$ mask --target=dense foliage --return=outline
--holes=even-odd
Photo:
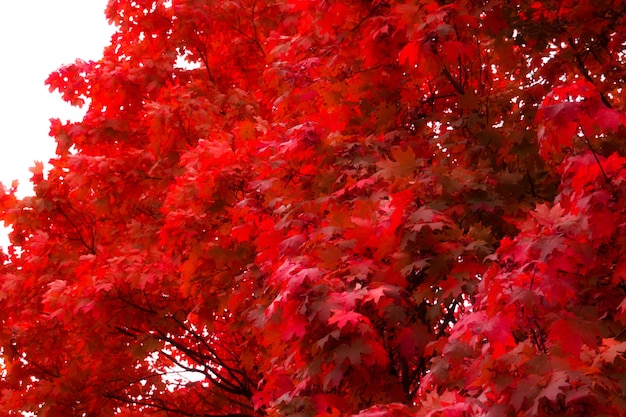
[[[368,416],[626,416],[626,91],[626,2],[619,0],[543,1],[455,0],[111,0],[105,14],[118,30],[98,62],[77,61],[52,73],[46,83],[72,104],[89,106],[82,122],[52,121],[51,134],[59,145],[47,173],[39,163],[32,170],[35,195],[18,200],[14,186],[0,188],[0,219],[13,228],[0,271],[0,415],[12,416],[31,411],[39,416]]]

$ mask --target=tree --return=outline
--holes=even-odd
[[[51,133],[58,147],[47,173],[39,162],[33,169],[34,196],[16,199],[14,186],[0,189],[0,219],[13,228],[0,276],[1,413],[9,416],[29,412],[42,416],[260,416],[264,415],[461,416],[626,415],[626,116],[624,112],[626,5],[621,1],[573,1],[283,0],[111,0],[105,14],[118,31],[98,62],[77,61],[52,73],[46,82],[72,104],[89,106],[82,122],[51,121]]]

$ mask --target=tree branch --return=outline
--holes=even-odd
[[[581,124],[579,122],[579,126],[583,134],[583,138],[582,136],[583,141],[591,151],[594,158],[599,167],[602,174],[606,183],[610,183],[610,180],[605,171],[596,153],[588,139]]]
[[[568,43],[569,45],[575,53],[574,57],[575,57],[576,64],[581,73],[586,80],[591,83],[595,86],[596,85],[594,80],[585,66],[583,62],[579,52],[576,47],[573,41],[572,37],[568,37]],[[613,108],[611,104],[606,97],[596,86],[597,91],[598,90],[601,100],[605,105],[607,107],[611,109]]]
[[[461,84],[453,77],[449,71],[446,66],[444,66],[442,72],[451,84],[455,90],[458,94],[462,95],[466,94]]]

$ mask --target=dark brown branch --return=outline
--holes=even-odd
[[[442,72],[451,84],[455,90],[458,94],[462,95],[466,94],[462,86],[451,74],[448,70],[444,65]]]
[[[113,399],[128,404],[149,407],[162,411],[174,413],[178,415],[182,415],[192,417],[254,417],[253,415],[245,413],[226,413],[218,414],[207,413],[199,414],[195,412],[188,412],[181,409],[166,405],[164,402],[160,404],[155,401],[150,402],[150,401],[127,398],[123,396],[110,393],[104,394],[105,398]]]
[[[58,370],[54,371],[50,370],[39,364],[35,361],[31,359],[27,359],[27,362],[45,374],[54,378],[59,378],[60,376]]]
[[[137,340],[137,334],[135,334],[128,330],[120,326],[115,326],[114,328],[119,332],[134,339],[135,340]]]
[[[65,212],[57,201],[56,206],[57,208],[62,215],[69,223],[72,227],[78,239],[85,248],[92,254],[96,255],[95,247],[89,245],[83,237],[81,230]],[[95,239],[92,235],[92,241]]]
[[[213,355],[209,356],[191,349],[171,337],[160,330],[156,330],[161,340],[167,342],[186,355],[194,362],[204,367],[204,371],[193,368],[189,369],[203,374],[220,388],[230,393],[244,396],[249,399],[252,395],[248,386],[242,382],[236,377],[229,373],[234,382],[218,373],[216,367],[208,366],[212,362],[218,366],[222,367],[227,371],[231,368],[226,365],[217,357]],[[184,368],[184,366],[164,352],[160,352],[179,365]]]
[[[445,332],[448,325],[454,321],[454,316],[455,310],[458,304],[458,300],[455,298],[447,309],[446,315],[444,316],[443,321],[444,322],[440,323],[441,326],[438,333],[437,338],[438,339],[443,336],[444,332]]]
[[[188,372],[201,373],[213,384],[222,390],[234,395],[245,395],[240,387],[217,374],[216,370],[209,367],[205,364],[202,364],[204,368],[200,369],[188,366],[183,363],[173,355],[169,354],[164,351],[160,351],[160,353],[181,368]],[[184,352],[189,356],[190,356],[188,352]],[[196,362],[195,358],[193,362]]]
[[[253,30],[253,36],[248,35],[244,31],[240,29],[241,25],[239,23],[239,27],[232,26],[231,28],[254,44],[260,51],[263,56],[267,56],[261,44],[258,39],[258,31],[255,22],[254,23],[255,17],[255,10],[256,4],[252,6],[250,19]]]
[[[583,135],[582,139],[583,141],[591,151],[594,158],[599,167],[602,174],[606,183],[610,183],[610,180],[605,171],[596,153],[584,132],[582,125],[579,122],[579,126],[581,130]]]
[[[420,101],[421,104],[424,105],[428,103],[432,103],[437,100],[455,97],[458,95],[455,93],[451,93],[449,94],[431,95],[431,96],[425,99]]]
[[[117,298],[121,301],[145,313],[147,313],[153,316],[157,314],[157,312],[153,309],[142,306],[128,298],[124,298],[121,294],[119,290],[117,292]]]
[[[351,30],[351,32],[353,32],[357,30],[364,22],[373,16],[379,8],[383,7],[387,7],[390,5],[386,2],[375,5],[371,10],[370,10],[368,14],[357,23]]]
[[[209,79],[214,85],[215,83],[213,76],[209,66],[208,57],[208,53],[205,42],[203,42],[199,35],[201,31],[197,28],[195,24],[193,24],[195,33],[198,35],[198,44],[196,50],[202,61],[206,69]]]
[[[204,338],[199,335],[188,326],[184,323],[174,317],[171,318],[188,333],[203,347],[209,352],[211,356],[217,364],[225,369],[237,382],[241,386],[247,385],[242,382],[239,378],[240,377],[246,378],[246,374],[238,369],[235,369],[230,366],[222,359],[220,357],[217,352]]]
[[[575,61],[578,68],[585,79],[589,82],[595,85],[595,81],[591,76],[588,70],[584,64],[580,55],[580,52],[578,51],[572,38],[568,38],[568,43],[574,52]],[[611,109],[613,108],[611,104],[606,97],[603,92],[598,90],[601,100],[605,105],[607,107]]]
[[[367,68],[362,69],[354,71],[350,70],[348,74],[347,73],[343,79],[344,80],[348,79],[360,74],[376,70],[380,68],[385,66],[385,64],[381,64],[373,67]]]

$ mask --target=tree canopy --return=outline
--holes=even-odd
[[[619,0],[455,0],[110,0],[105,15],[117,29],[99,61],[77,61],[52,73],[46,83],[72,105],[88,107],[80,122],[50,121],[57,148],[49,171],[39,162],[32,169],[33,196],[16,198],[16,184],[0,186],[0,220],[12,228],[0,271],[0,414],[8,416],[184,416],[603,416],[626,416],[626,91],[626,2]]]

